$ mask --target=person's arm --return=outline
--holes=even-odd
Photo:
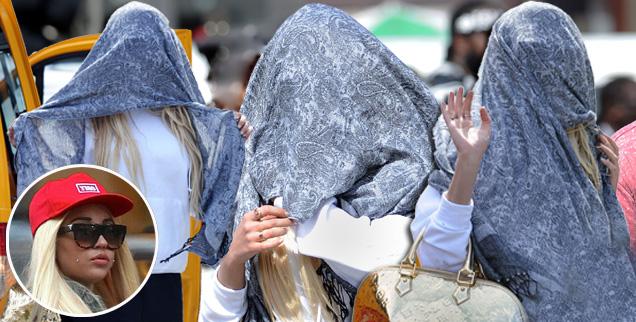
[[[630,239],[630,249],[633,254],[636,254],[636,200],[634,197],[636,194],[633,193],[628,185],[620,181],[619,180],[618,185],[616,192],[617,198],[623,210],[629,233]]]
[[[328,199],[316,214],[296,227],[296,239],[300,253],[324,260],[336,274],[356,287],[368,273],[382,266],[399,264],[410,248],[412,241],[409,234],[409,226],[414,235],[427,225],[427,233],[418,251],[421,261],[428,267],[451,271],[459,269],[466,255],[466,247],[472,228],[471,221],[472,205],[459,205],[451,203],[432,187],[427,187],[417,203],[415,220],[399,215],[388,215],[372,221],[367,217],[354,217],[342,209],[337,207],[335,198]]]
[[[201,309],[199,315],[199,321],[239,321],[243,316],[247,308],[246,299],[245,264],[249,259],[261,252],[269,250],[279,246],[283,240],[282,236],[286,234],[287,230],[293,223],[288,217],[284,209],[271,206],[263,206],[246,213],[233,235],[233,239],[227,254],[220,262],[217,269],[212,270],[202,276],[202,288]]]
[[[449,95],[448,104],[441,103],[441,112],[457,151],[457,159],[455,165],[455,171],[447,192],[442,195],[436,189],[429,187],[420,197],[416,211],[416,217],[410,228],[414,239],[425,229],[424,239],[418,249],[418,256],[423,266],[456,272],[461,267],[466,255],[466,249],[472,228],[470,220],[472,212],[472,196],[481,161],[488,147],[491,130],[491,121],[486,109],[482,106],[479,111],[482,125],[478,128],[474,126],[471,118],[472,90],[464,99],[463,94],[463,88],[459,88],[456,96],[452,91]]]
[[[621,173],[617,174],[618,178],[616,186],[616,195],[623,211],[630,237],[630,249],[632,254],[636,254],[636,152],[636,139],[626,139],[626,137],[615,137],[617,144],[612,141],[616,146],[616,151],[619,157],[618,167]],[[610,177],[612,174],[612,169],[608,167],[610,171]],[[618,144],[621,150],[618,154]]]
[[[222,285],[218,280],[217,276],[218,270],[210,267],[210,268],[202,268],[201,297],[200,311],[198,321],[201,322],[209,321],[230,322],[237,322],[241,320],[247,309],[246,295],[247,291],[245,287],[238,290],[233,290]]]
[[[441,108],[442,114],[451,136],[453,142],[457,150],[457,159],[455,165],[455,171],[446,196],[450,202],[466,205],[470,204],[474,187],[481,161],[489,145],[491,129],[491,122],[486,108],[482,106],[479,110],[481,121],[481,127],[473,127],[473,123],[471,117],[471,108],[473,93],[471,90],[464,99],[463,95],[463,88],[460,87],[456,96],[452,91],[449,95],[449,100],[448,104],[442,103]]]
[[[283,241],[283,237],[287,232],[288,227],[293,226],[293,221],[287,217],[286,211],[282,208],[266,205],[249,212],[244,216],[234,233],[232,241],[227,254],[224,257],[219,267],[218,274],[218,279],[221,284],[230,289],[238,290],[245,287],[245,262],[257,254],[272,249],[281,245]]]
[[[467,253],[467,245],[472,229],[471,217],[473,206],[452,203],[435,188],[428,186],[418,200],[416,208],[415,217],[410,226],[413,239],[416,239],[421,231],[425,229],[425,235],[417,250],[418,259],[423,267],[447,271],[458,271],[463,264]]]

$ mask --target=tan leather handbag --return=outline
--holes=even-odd
[[[416,251],[425,234],[423,230],[413,244],[401,264],[383,267],[369,274],[360,285],[355,301],[353,318],[354,322],[383,321],[528,321],[527,315],[518,298],[506,288],[496,283],[477,277],[473,267],[473,250],[469,239],[468,253],[463,268],[457,273],[416,267]]]

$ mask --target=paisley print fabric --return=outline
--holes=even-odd
[[[199,218],[204,220],[205,226],[187,247],[201,256],[204,262],[214,264],[222,256],[221,245],[231,221],[235,196],[240,176],[244,154],[242,138],[231,113],[206,107],[199,92],[186,55],[177,37],[169,27],[167,19],[153,7],[133,1],[117,10],[110,19],[105,29],[72,80],[39,109],[19,117],[15,125],[15,136],[17,145],[16,166],[18,173],[18,192],[22,191],[39,176],[60,166],[82,163],[85,143],[85,119],[142,109],[182,106],[187,107],[196,133],[197,142],[202,158],[203,185]]]
[[[91,290],[82,284],[76,281],[66,278],[65,279],[66,282],[70,287],[88,307],[93,313],[104,311],[107,307],[102,298]]]
[[[585,174],[568,139],[567,129],[580,125],[588,128],[591,142],[595,142],[595,97],[592,71],[580,33],[570,17],[552,5],[529,2],[507,11],[494,25],[476,86],[472,120],[479,122],[477,106],[486,105],[493,121],[491,142],[482,162],[474,193],[473,234],[479,258],[488,276],[508,286],[519,295],[532,320],[560,321],[601,320],[609,318],[616,320],[632,320],[636,315],[636,278],[633,265],[628,254],[628,236],[624,218],[607,176],[603,174],[601,191],[597,191]],[[440,121],[435,127],[436,161],[440,169],[431,175],[429,183],[440,190],[446,190],[452,176],[456,152],[444,123]],[[601,173],[607,173],[603,165],[599,162]],[[599,151],[592,145],[592,150],[599,157]]]
[[[432,127],[439,114],[437,103],[421,79],[401,62],[376,38],[344,12],[324,5],[312,4],[302,8],[283,23],[263,52],[251,78],[241,110],[255,127],[246,147],[246,161],[237,198],[238,204],[235,225],[239,222],[243,214],[276,197],[282,197],[284,207],[292,217],[302,221],[311,217],[325,200],[335,196],[351,215],[378,218],[388,214],[412,215],[417,199],[423,190],[432,167]],[[259,320],[266,317],[258,284],[253,269],[248,279],[249,306],[247,320]]]
[[[372,35],[344,12],[322,5],[307,5],[286,20],[264,50],[251,78],[241,110],[255,127],[247,145],[247,162],[240,189],[253,189],[266,201],[280,196],[291,217],[301,220],[308,219],[325,199],[335,196],[345,201],[360,215],[375,218],[388,214],[411,214],[432,167],[431,129],[438,114],[437,104],[423,82]],[[253,209],[259,201],[252,198],[239,198],[240,214]]]

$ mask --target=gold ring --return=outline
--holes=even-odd
[[[260,212],[260,208],[256,208],[254,211],[255,213],[255,217],[256,221],[260,221],[262,217]]]
[[[260,242],[264,241],[264,237],[262,232],[259,232],[259,236],[258,234],[259,238],[259,241],[262,241]]]

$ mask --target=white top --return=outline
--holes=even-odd
[[[459,271],[463,265],[467,252],[468,240],[472,231],[471,217],[473,208],[472,199],[470,205],[461,205],[450,202],[446,198],[446,192],[442,196],[436,188],[428,186],[421,195],[416,206],[416,214],[411,224],[411,236],[415,240],[422,229],[426,229],[425,235],[416,252],[422,266],[435,269],[454,272]]]
[[[141,167],[143,171],[143,182],[133,178],[126,166],[124,160],[120,156],[119,167],[116,171],[129,180],[136,183],[148,202],[154,214],[157,227],[158,245],[155,264],[152,273],[180,273],[184,271],[187,263],[187,253],[184,252],[164,263],[159,262],[179,249],[188,238],[190,233],[189,220],[189,179],[188,175],[189,161],[187,153],[180,143],[160,117],[147,110],[129,111],[129,124],[131,132],[139,151]],[[94,133],[91,122],[87,119],[84,162],[90,164],[94,164]]]
[[[389,215],[373,220],[364,216],[356,218],[336,206],[336,198],[330,198],[323,205],[317,214],[296,227],[296,240],[301,254],[322,259],[329,265],[336,274],[352,285],[357,287],[369,272],[381,266],[399,263],[405,256],[411,244],[409,229],[411,218],[399,215]]]
[[[300,253],[323,259],[341,277],[357,287],[366,274],[380,266],[398,264],[411,246],[411,235],[409,227],[416,237],[421,229],[428,229],[425,237],[418,250],[421,262],[432,268],[455,271],[460,268],[466,254],[466,247],[472,227],[470,220],[473,206],[456,205],[450,202],[434,188],[428,186],[417,201],[415,220],[396,215],[390,215],[371,221],[366,217],[355,218],[343,210],[335,206],[335,198],[328,200],[312,218],[295,227],[296,240]],[[239,290],[229,289],[221,284],[216,277],[216,268],[203,270],[201,286],[202,291],[199,321],[240,321],[247,309],[246,298],[246,288]]]

